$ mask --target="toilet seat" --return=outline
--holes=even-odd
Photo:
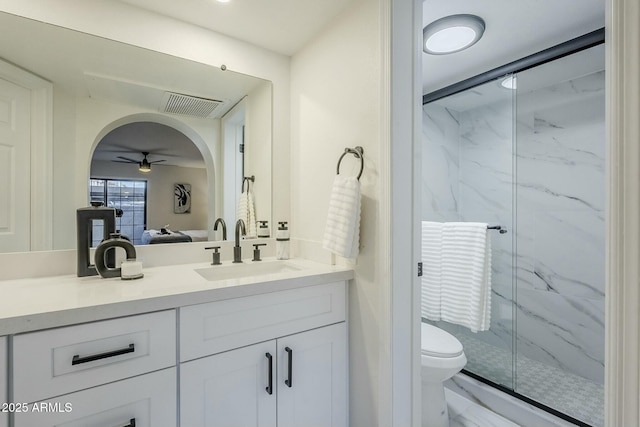
[[[421,355],[442,358],[451,358],[459,356],[463,353],[463,346],[454,336],[441,329],[426,323],[421,323]]]

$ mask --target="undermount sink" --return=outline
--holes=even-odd
[[[303,267],[284,261],[254,262],[249,261],[244,263],[234,264],[230,264],[205,268],[195,269],[195,272],[202,276],[206,280],[211,281],[235,279],[254,276],[276,274],[300,271]]]

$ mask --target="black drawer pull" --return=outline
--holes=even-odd
[[[112,351],[83,357],[81,357],[78,355],[74,355],[72,361],[72,365],[76,365],[90,362],[98,360],[117,356],[125,354],[134,352],[136,350],[133,343],[126,348]],[[131,419],[134,421],[134,427],[135,425],[135,419]]]
[[[121,427],[136,427],[136,423],[135,418],[131,418],[133,419],[130,419],[129,424],[127,424]]]
[[[287,386],[291,388],[292,386],[292,365],[293,351],[289,347],[285,347],[285,350],[288,354],[288,378],[284,382]]]
[[[274,394],[273,393],[273,358],[271,354],[267,352],[265,356],[268,360],[269,367],[268,370],[268,385],[266,388],[267,393],[270,395]]]

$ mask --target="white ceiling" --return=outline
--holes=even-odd
[[[605,0],[423,0],[423,26],[445,16],[456,14],[472,14],[480,16],[485,21],[486,27],[485,33],[480,41],[468,49],[448,55],[430,55],[422,52],[423,64],[423,95],[516,60],[603,27],[605,23]]]
[[[152,162],[161,160],[162,163],[152,165],[152,169],[159,167],[172,165],[176,166],[198,168],[204,168],[205,166],[202,156],[198,149],[189,138],[177,130],[159,123],[145,122],[135,122],[118,127],[106,135],[101,141],[94,153],[93,160],[106,161],[119,161],[120,156],[140,162],[143,158],[142,152],[149,152],[148,161]],[[135,170],[138,166],[131,166]]]
[[[486,29],[483,39],[467,50],[449,55],[423,55],[423,93],[427,93],[489,70],[600,28],[604,26],[605,0],[423,0],[423,19],[424,25],[442,17],[453,14],[475,14],[485,19]],[[292,55],[300,49],[314,36],[328,26],[337,15],[359,0],[232,0],[228,3],[220,3],[215,0],[118,0],[130,5],[196,25],[287,55]]]
[[[338,15],[357,0],[232,0],[227,3],[221,3],[215,0],[119,0],[126,3],[153,12],[174,18],[236,38],[284,55],[291,56]]]

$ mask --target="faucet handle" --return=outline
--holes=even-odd
[[[219,252],[220,246],[214,246],[212,247],[206,247],[203,249],[208,250],[209,250],[213,249],[214,251],[212,255],[212,261],[211,265],[221,265],[220,257],[221,255]]]
[[[261,261],[260,252],[260,246],[265,246],[268,244],[264,243],[260,243],[262,244],[253,244],[254,248],[254,256],[252,261]]]

